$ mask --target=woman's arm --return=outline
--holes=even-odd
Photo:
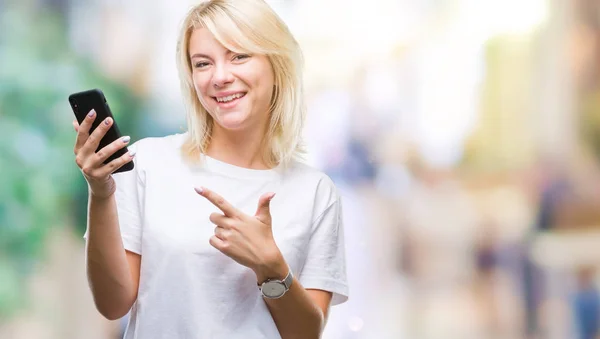
[[[332,297],[332,293],[323,290],[305,289],[295,277],[289,289],[280,299],[272,299],[264,298],[272,317],[275,322],[282,339],[291,339],[295,338],[308,339],[316,339],[320,338],[326,323],[329,307]],[[257,275],[258,282],[262,282],[268,278],[276,277],[281,280],[288,274],[288,267],[281,257],[277,263],[273,265],[274,269],[270,272],[266,270]]]
[[[90,134],[90,130],[93,122],[96,118],[96,112],[91,110],[80,126],[75,120],[72,124],[77,132],[76,144],[74,149],[75,161],[88,183],[89,192],[87,240],[86,245],[86,266],[89,285],[97,308],[102,315],[111,320],[118,319],[127,313],[136,298],[140,266],[140,256],[136,254],[125,251],[121,237],[115,197],[116,183],[111,175],[116,169],[133,160],[134,152],[130,152],[104,165],[104,161],[118,150],[126,146],[130,140],[129,136],[114,141],[96,152],[100,142],[113,123],[112,118],[107,118]]]
[[[139,281],[141,256],[132,252],[125,251],[122,243],[117,214],[117,209],[114,195],[104,198],[94,197],[91,193],[89,199],[88,224],[88,239],[86,243],[86,264],[88,281],[96,307],[103,316],[110,320],[116,320],[127,314],[136,299]]]

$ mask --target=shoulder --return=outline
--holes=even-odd
[[[172,152],[173,150],[177,151],[183,142],[186,134],[172,134],[167,136],[157,137],[148,137],[140,139],[130,146],[130,148],[134,149],[138,152],[148,153],[163,152]]]
[[[312,185],[316,185],[320,190],[324,191],[328,191],[335,192],[336,188],[334,183],[332,179],[324,172],[314,167],[302,162],[298,161],[294,161],[290,166],[286,174],[286,176],[293,178],[295,180],[302,180],[303,183]]]
[[[149,137],[143,138],[137,141],[130,146],[128,148],[136,153],[137,160],[143,164],[147,164],[158,161],[163,161],[169,158],[178,157],[180,156],[180,147],[185,137],[185,134],[174,134],[160,137]]]
[[[295,160],[289,167],[284,177],[287,187],[297,192],[302,192],[309,195],[309,199],[313,200],[317,209],[323,210],[340,201],[340,193],[333,180],[324,172],[307,164]]]

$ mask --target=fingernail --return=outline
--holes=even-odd
[[[108,119],[105,119],[104,123],[106,124],[104,125],[109,125],[110,123],[111,118],[106,118]]]
[[[201,187],[197,187],[193,189],[195,189],[195,190],[198,194],[202,194],[203,190]]]
[[[268,199],[271,200],[273,199],[276,194],[277,193],[272,193]]]
[[[93,117],[95,114],[96,113],[94,109],[93,109],[88,113],[88,117]]]
[[[135,150],[129,150],[128,155],[129,153],[130,158],[131,157],[135,156],[136,152]]]
[[[123,136],[125,137],[121,137],[123,138],[121,139],[123,143],[128,143],[130,140],[130,136]]]

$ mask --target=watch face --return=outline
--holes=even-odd
[[[285,287],[282,283],[276,282],[267,282],[263,285],[262,290],[263,294],[267,297],[272,298],[276,298],[282,296],[285,292]]]

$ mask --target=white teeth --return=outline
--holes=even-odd
[[[228,102],[241,97],[243,96],[243,93],[238,93],[224,97],[218,97],[215,99],[219,102]]]

